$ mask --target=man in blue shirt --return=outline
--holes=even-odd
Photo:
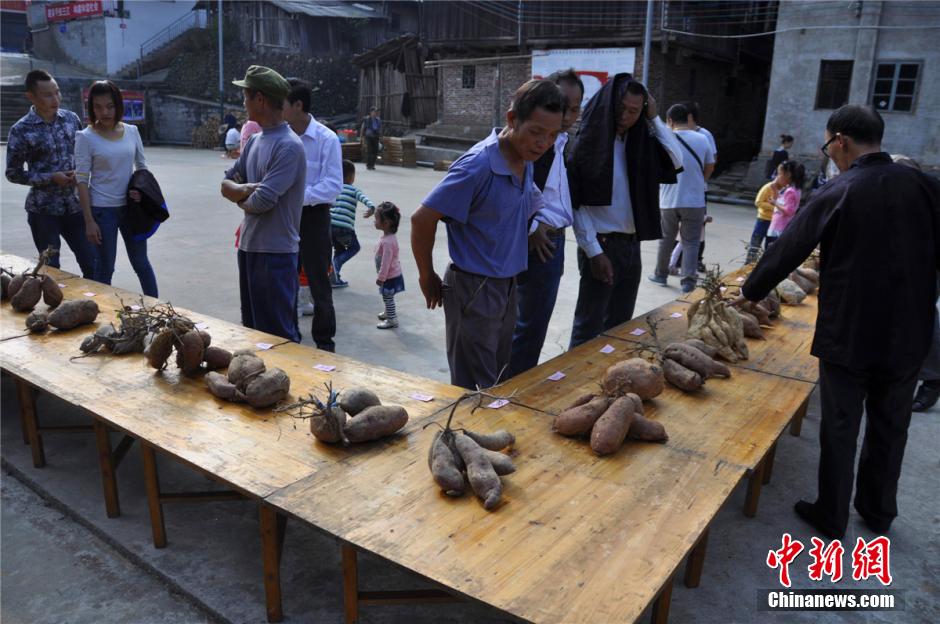
[[[419,273],[419,282],[429,310],[443,304],[445,316],[447,352],[452,384],[470,389],[493,387],[509,362],[512,334],[516,319],[516,276],[527,268],[529,218],[543,207],[540,193],[533,183],[533,162],[552,146],[561,128],[564,99],[556,84],[545,80],[529,80],[515,92],[504,129],[497,129],[454,162],[447,175],[425,199],[412,218],[412,245]],[[434,268],[432,254],[438,221],[446,222],[451,263],[441,280]]]
[[[371,107],[369,116],[364,119],[360,129],[360,134],[365,143],[367,150],[367,170],[374,170],[379,148],[379,139],[381,135],[382,127],[382,122],[376,107]]]
[[[74,152],[75,134],[84,127],[79,117],[73,112],[59,108],[61,100],[59,88],[53,77],[43,70],[33,70],[28,73],[25,80],[26,96],[32,104],[30,111],[10,128],[7,149],[6,177],[11,182],[30,186],[26,201],[28,221],[36,248],[41,253],[51,246],[58,251],[62,237],[72,250],[86,279],[94,279],[94,263],[95,253],[85,236],[84,218],[76,192]],[[54,267],[60,267],[58,255],[54,255],[47,263]]]

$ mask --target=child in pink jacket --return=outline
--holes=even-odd
[[[800,205],[801,193],[805,175],[805,169],[803,165],[795,161],[785,161],[778,166],[777,176],[774,183],[777,187],[785,189],[778,193],[767,237],[767,245],[773,243],[781,235],[796,213]]]
[[[397,206],[390,202],[383,202],[375,209],[375,228],[383,232],[375,252],[375,262],[378,276],[376,281],[385,306],[385,311],[377,316],[381,322],[376,327],[380,329],[391,329],[399,326],[394,299],[395,295],[405,290],[399,258],[399,247],[396,235],[400,220],[400,212]]]

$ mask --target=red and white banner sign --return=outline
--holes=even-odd
[[[101,0],[83,0],[77,1],[65,2],[50,4],[45,7],[47,22],[65,21],[98,16],[103,15],[103,6]]]
[[[594,49],[557,49],[532,51],[532,73],[534,78],[543,78],[556,71],[572,68],[578,73],[584,84],[585,90],[583,104],[587,102],[608,80],[618,73],[635,73],[635,48],[596,48]]]

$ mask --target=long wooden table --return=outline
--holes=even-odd
[[[106,431],[117,429],[141,441],[155,546],[166,545],[161,505],[191,496],[161,492],[153,453],[157,450],[217,480],[231,490],[191,494],[214,500],[236,495],[258,501],[269,620],[280,620],[279,563],[285,517],[296,517],[337,537],[343,544],[347,621],[356,621],[359,605],[415,599],[442,600],[441,592],[370,592],[358,590],[356,550],[363,550],[407,568],[450,591],[529,621],[633,621],[652,603],[655,621],[665,621],[673,577],[687,556],[686,584],[697,586],[710,522],[740,480],[750,475],[749,502],[755,509],[760,483],[768,477],[777,437],[804,405],[816,379],[805,360],[807,325],[815,305],[809,300],[800,311],[787,314],[764,346],[748,340],[755,359],[734,367],[731,380],[711,379],[700,393],[686,394],[671,388],[646,405],[647,416],[664,423],[671,438],[665,445],[629,441],[613,457],[596,458],[586,443],[552,434],[551,417],[579,394],[595,389],[606,367],[649,345],[649,335],[630,333],[648,325],[641,317],[507,382],[493,392],[510,395],[516,404],[473,412],[461,404],[455,419],[459,425],[483,432],[505,427],[516,434],[516,473],[504,478],[504,503],[490,513],[471,495],[455,500],[441,494],[428,473],[426,454],[436,422],[441,423],[464,390],[294,344],[180,308],[179,312],[207,324],[215,344],[230,349],[251,348],[292,377],[291,397],[354,384],[373,388],[387,403],[401,403],[412,416],[404,431],[386,441],[347,448],[319,444],[310,435],[305,421],[214,399],[200,379],[181,378],[173,365],[161,373],[147,368],[141,355],[96,356],[69,361],[93,326],[38,336],[19,333],[26,315],[13,312],[5,301],[0,318],[2,368],[21,381],[82,407],[95,419],[106,506],[116,506],[115,461],[126,447],[112,451]],[[91,292],[103,311],[95,325],[114,321],[121,303],[136,303],[141,296],[62,274],[68,297]],[[648,314],[668,318],[659,325],[660,340],[684,336],[688,302],[677,301]],[[774,341],[793,347],[788,358],[774,357]],[[25,410],[34,409],[28,393],[19,393]],[[0,256],[0,265],[12,267],[11,256]],[[547,379],[556,370],[566,375],[558,381]]]

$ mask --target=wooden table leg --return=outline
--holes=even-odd
[[[791,421],[790,430],[791,435],[798,437],[801,433],[802,424],[808,408],[809,398],[807,398],[794,415]]]
[[[141,440],[141,448],[144,472],[144,477],[150,515],[154,544],[154,548],[164,548],[167,544],[165,523],[160,495],[160,490],[155,453],[153,447]]]
[[[119,495],[116,481],[114,459],[107,427],[102,421],[95,419],[94,426],[99,464],[101,475],[107,516],[111,518],[120,517]]]
[[[755,517],[757,510],[763,479],[765,461],[763,459],[753,471],[749,478],[747,489],[746,499],[743,511],[744,515],[749,518]]]
[[[764,462],[762,485],[766,485],[770,483],[775,457],[777,446],[777,442],[775,442],[769,450]]]
[[[709,529],[706,529],[689,555],[684,580],[684,584],[690,588],[695,588],[699,586],[705,558],[706,552]]]
[[[667,624],[669,612],[671,601],[671,595],[673,587],[673,580],[671,577],[664,585],[652,606],[651,619],[651,624]]]
[[[17,392],[21,413],[21,419],[25,432],[25,436],[31,448],[32,459],[34,467],[40,468],[45,465],[44,449],[39,427],[35,403],[35,393],[32,387],[20,379],[16,379]]]
[[[359,605],[358,600],[358,567],[357,552],[353,546],[344,543],[341,548],[342,554],[343,583],[345,624],[355,624],[358,620],[359,615],[358,610]]]
[[[264,583],[266,599],[267,617],[268,622],[280,622],[283,618],[280,578],[280,558],[283,541],[283,529],[285,525],[286,518],[267,505],[262,504],[259,506],[260,512],[260,522],[262,542],[262,554],[264,574]]]

